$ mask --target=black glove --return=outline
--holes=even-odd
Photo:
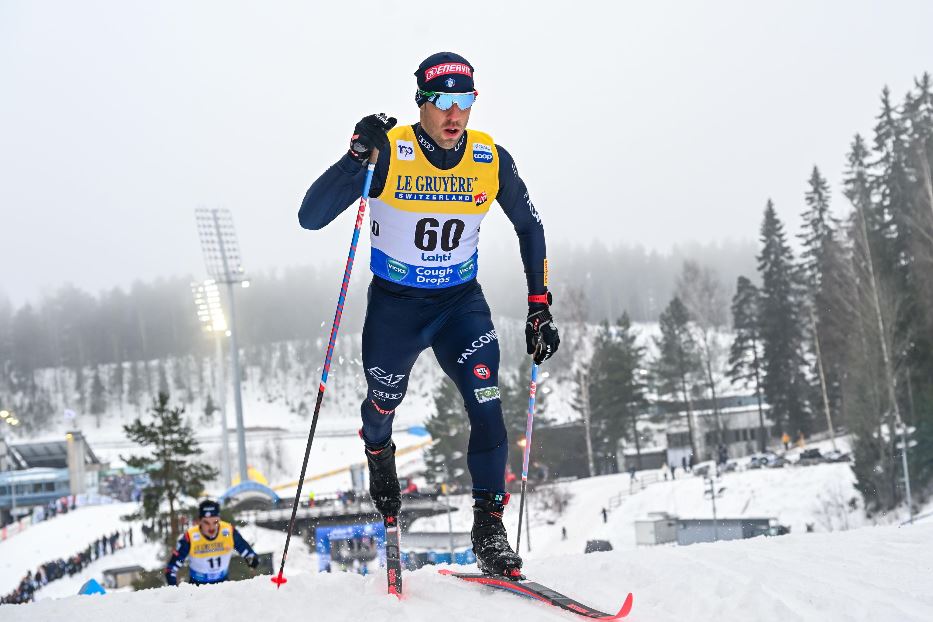
[[[389,148],[387,132],[393,128],[397,122],[396,118],[387,116],[383,113],[366,116],[356,124],[350,143],[349,154],[353,159],[362,164],[366,163],[372,152],[373,148],[383,151]]]
[[[525,330],[527,353],[532,356],[535,363],[539,364],[548,359],[557,352],[560,342],[558,331],[549,310],[549,304],[529,304],[529,310]],[[548,300],[550,303],[551,297],[548,293]]]
[[[256,569],[259,564],[259,560],[258,555],[253,555],[245,559],[248,565],[252,569]]]

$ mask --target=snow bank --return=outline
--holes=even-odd
[[[680,547],[657,547],[588,555],[577,554],[528,561],[526,571],[537,580],[604,610],[616,610],[629,589],[636,594],[632,620],[683,622],[689,620],[784,622],[790,621],[877,620],[919,621],[933,619],[933,593],[928,589],[933,575],[933,524],[908,528],[882,527],[832,533],[806,534]],[[554,621],[581,619],[527,600],[439,576],[432,567],[406,574],[406,599],[399,601],[386,595],[383,576],[300,574],[278,591],[267,577],[210,587],[182,587],[66,599],[0,608],[0,619],[12,621],[59,620],[82,622],[117,620],[215,619],[227,622],[293,622],[304,618],[320,622],[344,622],[371,619],[405,622],[442,619],[446,622],[473,621],[477,619]]]

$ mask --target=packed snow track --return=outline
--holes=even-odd
[[[595,607],[615,612],[630,589],[636,595],[630,620],[652,622],[768,622],[869,620],[873,622],[933,621],[933,523],[906,527],[864,528],[845,532],[804,534],[680,547],[655,547],[586,555],[579,554],[531,559],[526,566],[527,576]],[[43,601],[32,604],[0,607],[0,621],[98,622],[105,620],[222,620],[226,622],[297,622],[346,622],[373,619],[387,622],[505,620],[578,620],[582,618],[525,599],[445,577],[429,567],[405,575],[405,598],[401,601],[385,594],[385,578],[380,574],[369,575],[297,573],[278,591],[266,576],[244,582],[197,588],[190,586]]]

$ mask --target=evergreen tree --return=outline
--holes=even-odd
[[[127,402],[132,405],[138,407],[141,401],[141,394],[143,386],[143,382],[141,376],[140,367],[141,363],[130,361],[129,368],[130,375],[127,387]]]
[[[600,456],[602,464],[601,472],[615,472],[618,467],[616,457],[620,439],[626,439],[634,443],[639,459],[641,450],[640,439],[637,430],[637,418],[645,404],[641,374],[643,349],[636,344],[636,336],[626,313],[613,326],[603,325],[598,338],[590,372],[591,380],[590,394],[592,423],[596,445],[596,453]]]
[[[137,417],[131,424],[123,426],[128,439],[147,450],[145,454],[120,457],[129,466],[149,473],[152,483],[143,492],[141,518],[154,519],[160,515],[163,501],[168,504],[172,541],[178,534],[178,512],[185,500],[198,498],[205,489],[205,484],[218,476],[218,471],[209,465],[196,460],[202,451],[192,429],[183,419],[184,407],[169,408],[169,395],[161,392],[150,409],[151,419],[145,421]]]
[[[122,361],[115,363],[112,367],[113,370],[109,380],[111,398],[115,401],[118,407],[122,407],[124,396],[124,363]]]
[[[425,424],[434,442],[424,455],[427,468],[426,479],[433,483],[445,483],[469,490],[471,483],[467,462],[467,456],[470,432],[470,426],[462,399],[456,385],[445,375],[436,391],[434,400],[435,411]]]
[[[764,452],[767,444],[767,434],[764,422],[762,398],[762,376],[761,341],[759,330],[759,317],[760,297],[758,288],[747,278],[740,276],[737,281],[736,291],[732,303],[734,338],[730,350],[728,375],[733,383],[744,387],[753,386],[758,404],[759,420],[758,441],[759,451]]]
[[[689,439],[692,456],[698,458],[693,418],[691,396],[696,379],[702,376],[702,362],[690,326],[690,316],[688,310],[676,295],[670,302],[659,318],[660,338],[654,338],[659,353],[653,369],[661,394],[676,396],[682,403],[686,411]]]
[[[77,412],[84,412],[86,409],[86,379],[83,367],[80,365],[75,368],[75,374],[74,397]]]
[[[817,379],[817,391],[811,398],[813,409],[824,413],[829,431],[833,431],[832,410],[836,410],[835,396],[829,396],[829,387],[838,386],[838,371],[834,365],[827,365],[821,346],[826,321],[834,312],[833,307],[827,304],[824,288],[824,274],[830,270],[829,262],[833,259],[835,238],[838,225],[830,211],[830,194],[828,184],[820,173],[818,167],[814,166],[805,195],[806,210],[802,213],[803,229],[799,236],[802,246],[799,268],[800,279],[803,287],[802,300],[805,339],[814,364],[813,376]]]
[[[808,388],[802,371],[805,365],[801,351],[802,338],[799,305],[799,288],[795,280],[793,254],[786,241],[783,225],[778,218],[772,202],[768,199],[761,231],[761,250],[758,259],[762,283],[760,294],[759,323],[761,339],[764,375],[762,384],[775,421],[786,431],[792,434],[810,432],[812,419],[805,400]]]
[[[891,411],[887,398],[886,371],[881,353],[883,334],[879,330],[878,301],[882,298],[875,269],[874,257],[881,253],[882,243],[877,224],[877,213],[873,208],[868,149],[860,136],[856,135],[850,149],[844,180],[844,193],[854,208],[849,229],[852,242],[852,266],[849,305],[840,305],[840,309],[851,309],[850,337],[845,354],[845,374],[843,378],[843,396],[849,407],[848,423],[853,436],[853,469],[856,479],[856,486],[863,496],[868,514],[892,509],[896,504],[897,468],[891,435],[883,433],[884,414]]]
[[[158,392],[161,394],[171,395],[171,391],[167,376],[164,362],[160,359],[157,364],[158,384]]]
[[[879,278],[890,279],[899,289],[904,287],[909,256],[910,225],[908,221],[911,210],[911,186],[908,167],[907,130],[897,108],[891,101],[889,88],[884,87],[881,98],[881,108],[875,128],[874,145],[875,160],[871,170],[870,177],[873,193],[877,199],[872,205],[873,218],[867,220],[874,257]]]
[[[219,409],[215,402],[214,402],[211,394],[208,394],[203,408],[202,421],[206,424],[213,424],[213,416]]]
[[[96,426],[99,428],[101,424],[101,417],[106,410],[106,393],[105,388],[100,376],[100,369],[95,367],[94,375],[91,382],[89,412],[95,416]]]

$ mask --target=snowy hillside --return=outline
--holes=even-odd
[[[525,571],[537,580],[596,607],[615,611],[629,590],[635,592],[634,610],[628,619],[661,622],[712,620],[719,622],[866,621],[918,622],[933,619],[933,595],[929,588],[933,573],[933,524],[909,528],[879,527],[832,534],[806,534],[680,547],[651,548],[588,555],[576,554],[529,561]],[[445,578],[429,567],[405,575],[406,596],[401,602],[385,594],[384,578],[377,574],[366,577],[352,574],[295,575],[280,591],[264,576],[245,582],[198,588],[189,586],[48,601],[0,609],[3,621],[68,620],[72,622],[96,622],[107,620],[213,619],[228,622],[292,622],[303,619],[319,622],[355,622],[359,620],[472,622],[478,620],[574,620],[579,618],[518,597]]]
[[[122,465],[121,455],[131,454],[136,448],[126,440],[122,427],[144,412],[161,384],[169,389],[173,405],[183,405],[210,462],[218,465],[221,453],[219,412],[206,418],[204,409],[208,395],[218,398],[213,358],[199,359],[191,356],[158,361],[128,363],[83,369],[80,376],[71,369],[46,369],[35,373],[38,390],[47,397],[54,414],[30,436],[26,427],[18,431],[20,440],[58,440],[73,427],[82,431],[97,455],[114,466]],[[301,461],[319,381],[325,342],[323,337],[313,342],[283,342],[244,350],[243,414],[247,433],[248,464],[259,469],[274,486],[294,480]],[[359,426],[359,405],[367,391],[360,356],[360,334],[347,334],[339,339],[320,417],[309,473],[318,474],[359,461],[360,446],[354,435]],[[564,346],[556,358],[545,366],[539,378],[539,394],[546,395],[546,416],[557,423],[580,418],[571,406],[576,393],[575,369],[592,355],[592,344],[596,326],[562,325]],[[398,410],[394,429],[399,432],[422,424],[435,412],[434,396],[443,375],[431,351],[425,351],[415,364],[405,401]],[[503,370],[528,373],[522,322],[500,317],[497,322]],[[106,391],[106,410],[97,416],[81,406],[90,402],[96,373]],[[650,356],[658,324],[646,323],[634,327]],[[227,426],[232,430],[235,424],[232,391],[227,390]],[[62,415],[66,408],[76,413],[76,418],[66,420]],[[395,439],[400,446],[415,443],[404,437]],[[83,386],[84,399],[79,399],[78,384]],[[522,374],[517,381],[523,384],[528,381]],[[16,396],[6,401],[16,405]],[[235,437],[229,439],[235,452]]]
[[[24,532],[0,542],[0,594],[6,594],[16,586],[27,570],[35,571],[36,567],[48,561],[71,556],[104,534],[126,530],[131,524],[135,530],[133,547],[119,551],[114,555],[102,557],[87,568],[84,573],[52,582],[37,592],[37,599],[75,594],[84,582],[93,576],[99,579],[102,569],[135,564],[151,567],[156,561],[159,551],[157,546],[144,544],[138,523],[128,523],[120,518],[136,510],[138,505],[130,503],[106,505],[83,507],[31,526]]]

